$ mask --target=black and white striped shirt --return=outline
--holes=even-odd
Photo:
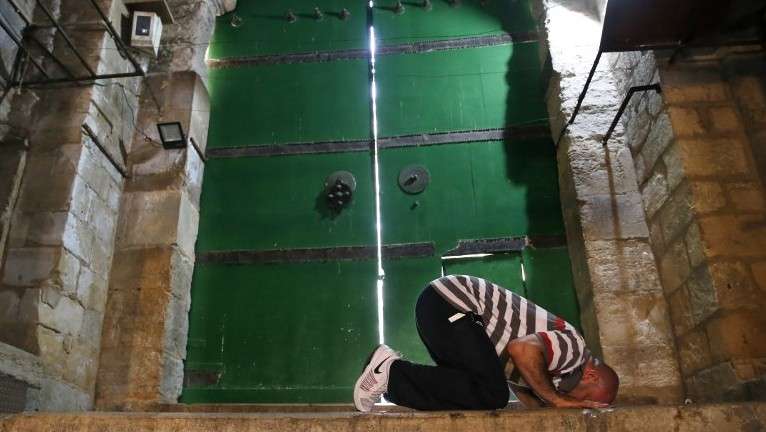
[[[477,314],[483,322],[485,331],[504,366],[508,361],[510,356],[506,347],[511,340],[533,334],[537,335],[545,347],[545,357],[549,373],[553,378],[554,383],[558,388],[559,380],[555,378],[568,374],[587,362],[589,355],[583,338],[571,324],[520,296],[487,280],[471,276],[459,275],[448,275],[432,281],[430,285],[448,302],[461,312]]]

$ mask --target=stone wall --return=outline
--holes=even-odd
[[[552,64],[553,74],[548,91],[548,103],[553,137],[561,136],[557,152],[562,205],[575,284],[581,309],[584,334],[590,348],[616,369],[621,378],[620,401],[640,403],[669,403],[679,401],[683,394],[671,324],[657,266],[653,256],[633,159],[619,128],[606,148],[601,142],[624,96],[621,78],[611,67],[608,54],[603,59],[576,121],[567,127],[566,122],[570,119],[598,49],[601,27],[591,2],[579,2],[548,0],[543,3],[546,36]]]
[[[209,102],[204,78],[206,74],[204,56],[216,16],[233,8],[236,2],[213,0],[198,2],[171,0],[170,4],[179,21],[167,28],[162,40],[164,45],[157,62],[152,64],[141,103],[137,132],[133,138],[128,164],[130,175],[122,200],[114,265],[110,282],[97,391],[97,407],[101,409],[140,410],[158,403],[175,403],[181,393],[188,332],[188,313],[191,301],[190,292],[199,214],[199,202],[204,164],[201,158],[206,146],[209,115]],[[187,150],[165,150],[158,144],[157,121],[180,121],[188,139]]]
[[[763,165],[756,156],[763,152],[766,121],[766,105],[764,95],[764,59],[762,54],[738,54],[735,49],[719,53],[696,55],[670,63],[667,57],[656,58],[654,54],[626,53],[615,64],[627,86],[660,81],[664,97],[648,93],[634,100],[626,114],[627,142],[633,154],[652,240],[652,247],[659,265],[663,288],[670,304],[672,318],[687,395],[695,400],[723,400],[762,397],[766,370],[766,322],[759,312],[766,304],[763,296],[766,277],[763,271],[766,254],[766,232],[763,181]]]
[[[88,409],[92,406],[108,275],[110,271],[118,209],[123,180],[118,168],[121,161],[121,145],[134,129],[128,114],[135,104],[139,78],[115,82],[30,90],[15,90],[5,126],[14,140],[24,142],[23,164],[16,164],[15,193],[4,209],[10,216],[4,229],[7,233],[0,280],[0,340],[38,356],[46,377],[37,395],[36,408],[48,410]],[[93,25],[99,20],[96,12],[78,0],[49,1],[48,6],[64,25],[92,68],[100,73],[127,71],[131,67],[119,54],[103,26]],[[72,69],[81,68],[59,38],[48,40],[53,51]],[[112,17],[119,16],[122,3],[103,0],[98,5]],[[38,10],[33,22],[44,22]],[[31,107],[29,101],[41,101]],[[107,154],[119,165],[114,166]],[[85,133],[84,124],[92,133]]]

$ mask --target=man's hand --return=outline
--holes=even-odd
[[[559,395],[559,397],[552,401],[550,401],[550,405],[559,408],[605,408],[609,406],[608,404],[600,402],[596,402],[587,400],[582,400],[574,398],[570,396],[564,395]]]

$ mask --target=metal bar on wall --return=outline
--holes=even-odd
[[[486,47],[516,43],[525,43],[539,40],[539,35],[535,33],[504,33],[506,34],[473,37],[469,37],[395,45],[391,45],[379,47],[376,53],[380,55],[413,54],[460,49]],[[230,67],[323,62],[342,60],[366,59],[369,55],[369,49],[349,49],[344,50],[321,52],[310,52],[225,58],[208,60],[208,66],[213,69]]]
[[[425,146],[459,143],[533,139],[546,138],[550,137],[550,131],[547,125],[532,125],[515,127],[465,131],[443,132],[427,134],[417,134],[379,138],[379,148],[395,148]],[[369,140],[352,140],[350,141],[334,141],[302,143],[288,143],[256,146],[207,149],[207,157],[212,158],[260,157],[286,155],[313,154],[369,151]]]
[[[27,36],[41,49],[43,53],[70,77],[75,77],[71,70],[64,65],[44,44],[34,36],[31,31],[27,31]],[[11,6],[24,23],[28,30],[30,28],[31,23],[30,21],[16,3],[15,0],[9,0]]]
[[[197,263],[250,264],[299,263],[316,262],[347,261],[375,259],[377,255],[377,246],[339,246],[324,248],[304,248],[269,250],[252,250],[212,251],[198,253]],[[435,255],[435,245],[431,242],[382,245],[383,258],[388,259],[427,257]]]
[[[445,253],[443,257],[466,256],[464,255],[503,253],[512,252],[522,252],[526,247],[541,248],[549,248],[566,246],[567,242],[564,236],[534,236],[529,236],[494,238],[459,240],[457,246]]]
[[[70,37],[58,22],[48,9],[40,0],[36,0],[36,4],[43,12],[49,20],[55,27],[66,43],[88,72],[92,76],[96,76],[96,74],[76,47]]]
[[[12,30],[5,22],[3,19],[0,19],[0,26],[8,35],[14,43],[25,54],[29,60],[41,73],[44,77],[49,78],[49,76],[42,66],[32,57],[31,53],[27,50],[22,41],[18,39]],[[11,83],[12,86],[15,83]]]
[[[631,87],[621,105],[602,142],[602,146],[606,146],[614,131],[628,104],[632,97],[636,92],[655,91],[658,93],[662,92],[660,84],[656,83],[655,84],[638,86]]]

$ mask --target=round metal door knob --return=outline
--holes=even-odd
[[[356,180],[353,174],[347,171],[336,171],[328,176],[324,185],[324,189],[326,201],[329,207],[335,211],[339,211],[350,203],[353,198],[353,194],[356,188]]]
[[[402,169],[399,174],[399,185],[403,191],[409,194],[418,194],[424,191],[430,182],[430,174],[426,167],[422,165],[411,165]]]

